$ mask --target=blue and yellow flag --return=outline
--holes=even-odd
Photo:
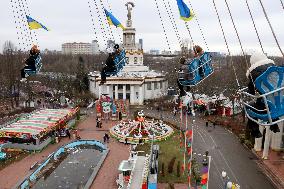
[[[183,0],[177,0],[177,3],[180,14],[181,19],[185,21],[190,21],[194,16],[193,12],[188,7],[184,2]]]
[[[124,30],[125,29],[123,25],[109,12],[105,9],[104,9],[107,19],[109,23],[109,25],[114,25],[114,26],[122,28]]]
[[[49,29],[47,28],[39,22],[30,17],[31,16],[26,15],[27,20],[29,27],[30,30],[42,28],[46,30],[47,31],[49,31]]]

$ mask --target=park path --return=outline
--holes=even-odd
[[[71,141],[67,138],[63,138],[60,142],[61,143],[50,145],[41,152],[32,154],[19,161],[12,164],[0,171],[0,189],[8,189],[12,188],[19,182],[24,179],[27,175],[33,172],[29,170],[30,166],[36,162],[40,162],[46,159],[49,154],[55,151],[61,146]],[[110,151],[104,163],[99,171],[95,180],[91,188],[99,188],[112,189],[116,188],[116,179],[118,175],[118,171],[117,170],[120,162],[125,159],[128,159],[129,153],[129,146],[116,142],[112,138],[107,145],[109,147]],[[91,139],[102,140],[105,133],[108,133],[108,129],[114,125],[115,125],[115,122],[108,121],[107,123],[103,122],[103,128],[98,130],[95,126],[96,123],[95,118],[95,114],[90,114],[87,119],[83,121],[77,126],[78,132],[82,139]]]

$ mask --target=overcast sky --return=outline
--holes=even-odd
[[[17,45],[27,41],[25,36],[29,37],[30,33],[25,32],[16,34],[20,31],[19,25],[23,26],[24,21],[19,22],[18,16],[21,12],[19,8],[16,10],[15,6],[20,2],[21,6],[27,2],[29,6],[30,15],[48,27],[52,31],[38,30],[35,31],[41,49],[61,50],[61,44],[65,42],[90,42],[94,39],[98,39],[101,47],[104,48],[106,43],[107,38],[112,38],[102,13],[100,0],[11,0],[0,0],[0,22],[1,26],[0,33],[0,51],[6,40],[10,40]],[[164,33],[154,0],[134,0],[135,6],[133,13],[133,20],[137,33],[137,40],[142,37],[144,41],[144,48],[146,51],[153,49],[168,50],[169,48],[166,42]],[[219,51],[226,52],[225,44],[222,35],[215,12],[213,7],[212,0],[190,0],[208,44],[210,51]],[[260,47],[244,0],[228,0],[238,30],[244,47],[247,52],[256,51],[260,51]],[[265,50],[269,55],[280,55],[280,52],[276,45],[275,41],[265,18],[258,0],[248,0]],[[170,2],[179,33],[182,38],[189,38],[184,22],[179,17],[176,0],[157,0],[162,16],[163,21],[169,41],[171,50],[178,50],[179,44],[175,33],[166,12],[163,1]],[[280,43],[283,47],[284,41],[284,26],[283,21],[284,15],[284,11],[279,0],[263,0],[268,15]],[[229,44],[230,49],[235,53],[240,53],[240,47],[226,8],[224,0],[216,0],[217,5]],[[127,11],[125,6],[126,0],[102,0],[106,8],[111,10],[114,15],[125,25]],[[189,22],[194,43],[199,44],[205,48],[196,20]],[[120,29],[111,28],[116,41],[120,41],[122,32]],[[90,2],[94,23],[91,19],[88,1]],[[99,5],[100,11],[98,15],[95,2]],[[189,0],[184,1],[189,5]],[[13,9],[17,11],[13,14]],[[22,12],[28,12],[28,9]],[[27,47],[22,45],[21,48]]]

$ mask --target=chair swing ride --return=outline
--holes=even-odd
[[[256,93],[252,94],[248,91],[248,88],[241,88],[239,82],[232,58],[231,61],[236,81],[247,118],[260,125],[265,126],[270,126],[278,123],[284,121],[284,93],[284,67],[275,66],[275,65],[270,66],[262,73],[252,80]],[[192,59],[186,59],[184,64],[186,67],[186,72],[182,71],[178,71],[178,80],[179,84],[185,87],[196,87],[203,81],[209,77],[214,73],[212,58],[202,30],[198,22],[198,19],[182,0],[177,0],[177,3],[180,15],[184,22],[189,34],[192,43],[194,44],[191,32],[189,29],[188,22],[194,17],[197,22],[199,29],[205,44],[207,47],[207,51]],[[126,54],[125,50],[115,46],[112,54],[112,64],[111,69],[106,69],[105,73],[106,77],[115,76],[122,70],[126,63]],[[104,10],[105,16],[102,17],[98,16],[102,31],[104,32],[103,21],[100,19],[104,18],[109,24],[108,26],[111,33],[110,25],[123,28],[119,21],[109,12],[105,8]],[[29,76],[35,75],[39,73],[42,67],[42,61],[39,51],[34,61],[35,69],[25,68],[24,72]],[[222,34],[225,42],[229,57],[232,57],[231,53],[219,14],[214,0],[212,0],[214,9],[216,13]],[[181,41],[169,2],[167,7],[165,0],[162,0],[169,16],[172,25],[179,41]],[[28,16],[27,18],[30,29],[35,29],[42,28],[47,30],[44,26],[35,20]],[[245,57],[242,44],[229,7],[227,0],[225,0],[226,6],[230,15],[231,21],[233,23],[235,32],[238,38],[243,55]],[[245,0],[255,30],[262,50],[264,52],[252,14],[247,0]],[[154,0],[156,5],[163,29],[167,44],[170,47],[165,29],[158,5],[157,0]],[[272,28],[261,0],[258,0],[261,4],[267,21],[273,34],[275,40],[278,45],[277,39]],[[260,109],[256,106],[252,105],[252,102],[256,102],[258,101],[262,103],[264,108]],[[11,7],[16,8],[12,11],[26,10],[26,7],[22,9],[20,3],[16,6]],[[121,128],[124,129],[125,125],[120,125],[116,128],[119,134],[125,134],[120,132]],[[88,1],[93,24],[96,19],[93,18],[94,14],[92,13],[89,1]],[[100,15],[96,1],[94,1],[96,6],[97,14]],[[138,138],[143,135],[138,128]],[[252,79],[252,75],[250,72],[248,79]],[[284,57],[284,55],[279,45],[278,44],[279,49]],[[29,13],[25,11],[24,15],[29,15]],[[32,38],[28,45],[32,45]],[[96,34],[96,29],[94,26],[94,31]],[[20,31],[16,33],[20,36]],[[159,125],[159,129],[164,127]],[[152,136],[149,132],[148,136]],[[23,29],[20,26],[19,29]]]
[[[248,93],[246,88],[239,90],[247,117],[253,121],[261,125],[271,125],[283,121],[284,109],[284,81],[283,76],[284,72],[284,68],[275,65],[270,67],[253,81],[257,94],[255,95]],[[211,55],[208,50],[200,56],[191,60],[187,59],[184,64],[187,65],[187,73],[180,71],[178,74],[178,82],[183,86],[188,86],[192,87],[196,86],[209,77],[214,72]],[[27,22],[30,30],[42,28],[48,31],[48,29],[43,25],[29,16],[29,9],[27,4],[12,4],[15,21],[15,23],[21,22],[16,19],[22,19],[15,13],[21,11],[26,15]],[[207,44],[197,18],[189,8],[184,6],[186,4],[181,0],[176,0],[181,18],[185,21],[186,28],[188,29],[190,39],[194,43],[191,33],[188,26],[188,21],[194,17],[198,23],[198,27],[207,47]],[[117,75],[122,70],[126,62],[126,54],[124,49],[120,50],[116,49],[114,50],[119,53],[114,53],[113,61],[114,69],[105,72],[107,77]],[[42,61],[40,53],[39,51],[34,61],[34,69],[28,68],[24,68],[24,72],[29,76],[35,75],[39,73],[42,67]],[[110,26],[112,25],[123,28],[121,24],[111,13],[104,9],[105,14],[105,18],[109,23],[109,30],[111,31]],[[221,20],[214,0],[212,0],[227,48],[229,57],[231,54],[223,28]],[[178,38],[180,38],[170,5],[167,6],[163,0],[164,4],[167,9],[167,13],[170,14],[169,17]],[[264,14],[272,32],[275,40],[283,56],[282,48],[279,45],[275,34],[271,25],[264,6],[260,0],[259,1],[263,9]],[[251,101],[256,101],[260,99],[265,106],[265,109],[260,110],[250,105]],[[242,44],[239,37],[238,32],[233,20],[227,0],[225,0],[230,16],[232,22],[244,55]],[[255,30],[258,37],[261,48],[263,49],[248,2],[246,0],[246,4]],[[158,10],[165,36],[166,36],[166,41],[168,42],[162,18],[159,10],[157,1],[155,0]],[[26,42],[29,41],[28,46],[35,42],[35,39],[26,35]],[[20,32],[26,29],[21,26],[16,26],[21,31],[17,31],[18,39],[23,38],[20,34]],[[234,70],[238,87],[240,88],[235,68]],[[248,101],[244,99],[248,98],[253,99]],[[234,69],[233,61],[231,60],[233,67]],[[100,22],[102,22],[101,18],[99,17]],[[93,17],[92,20],[94,22]]]
[[[18,40],[19,46],[24,45],[24,49],[23,49],[25,52],[27,47],[32,46],[29,56],[24,62],[25,62],[25,66],[24,67],[21,71],[21,75],[22,77],[21,81],[26,81],[27,77],[35,75],[39,73],[42,67],[42,60],[40,52],[37,45],[32,45],[39,42],[38,41],[36,33],[31,33],[33,32],[32,30],[43,28],[41,29],[49,30],[43,25],[39,22],[34,19],[30,16],[30,11],[27,1],[23,2],[15,1],[11,0],[11,5],[14,18],[14,21],[16,25]],[[22,21],[26,20],[26,22]]]

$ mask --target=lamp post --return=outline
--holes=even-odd
[[[224,183],[224,189],[232,189],[234,185],[234,188],[236,189],[240,189],[240,185],[232,183],[230,180],[230,178],[228,177],[226,172],[224,171],[222,171],[222,176]]]
[[[227,175],[228,174],[224,171],[222,171],[222,176],[224,184],[224,189],[227,189],[228,188],[229,178]]]

